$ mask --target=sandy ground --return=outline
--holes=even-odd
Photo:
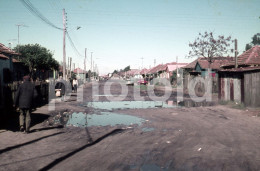
[[[91,114],[95,110],[85,106],[85,102],[92,101],[91,91],[91,84],[87,84],[80,92],[84,99],[80,101],[76,101],[77,97],[74,93],[67,102],[56,101],[55,111],[48,111],[48,104],[42,107],[33,112],[32,117],[33,120],[30,134],[24,134],[18,131],[15,124],[17,120],[13,119],[12,126],[0,130],[0,170],[98,170],[102,171],[107,170],[180,170],[260,170],[260,118],[256,116],[259,111],[255,109],[246,109],[240,110],[220,105],[201,107],[192,107],[141,109],[129,109],[113,110],[113,112],[125,115],[130,115],[139,117],[143,119],[143,124],[107,126],[95,126],[83,128],[68,126],[53,122],[53,119],[66,113],[81,112]],[[120,89],[117,85],[113,85],[111,90],[112,94],[117,94]],[[147,92],[143,91],[140,95],[148,101]],[[130,90],[126,100],[132,100],[132,91]],[[101,96],[98,101],[107,101],[106,97]],[[98,85],[102,95],[103,83]],[[173,94],[170,98],[175,98]]]

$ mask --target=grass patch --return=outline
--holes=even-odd
[[[237,109],[241,109],[241,110],[246,108],[244,104],[245,103],[241,103],[232,101],[224,101],[222,100],[218,102],[220,103],[218,104],[223,105],[227,105],[232,108]]]
[[[147,85],[136,85],[140,87],[140,90],[144,90],[143,91],[147,90]]]

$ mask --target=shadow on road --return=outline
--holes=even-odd
[[[42,171],[48,170],[52,168],[59,163],[66,159],[83,150],[86,148],[90,147],[98,143],[104,139],[108,137],[122,132],[126,130],[122,129],[116,129],[104,135],[91,143],[85,145],[65,155],[55,160],[46,166],[39,170]]]
[[[37,132],[46,130],[55,129],[61,129],[65,127],[62,125],[58,125],[60,126],[50,127],[42,128],[34,129],[30,130],[31,134],[33,132]]]
[[[11,112],[7,117],[5,120],[7,121],[5,123],[1,125],[0,129],[4,129],[9,130],[14,132],[19,131],[19,114],[21,113],[17,112]],[[45,120],[49,118],[49,115],[38,113],[32,113],[31,116],[31,126],[29,127],[33,127],[33,126],[43,122]]]
[[[46,138],[58,135],[63,133],[64,132],[60,132],[53,134],[42,137],[28,142],[20,144],[14,146],[8,147],[4,149],[0,150],[0,154],[1,154],[8,151],[21,147],[27,145],[34,143],[43,139]]]

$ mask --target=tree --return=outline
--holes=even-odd
[[[20,60],[27,66],[28,66],[31,77],[33,75],[35,70],[58,70],[59,68],[59,63],[52,57],[53,55],[50,51],[44,47],[43,47],[38,44],[29,44],[25,45],[19,45],[19,53],[21,53]],[[18,50],[18,46],[13,49]]]
[[[130,70],[130,65],[126,67],[125,67],[123,71],[126,72]]]
[[[260,45],[260,33],[256,33],[252,38],[252,41],[250,43],[246,44],[245,51],[246,49],[246,51],[250,49],[254,46],[256,45]]]
[[[195,57],[193,56],[200,57],[206,57],[209,63],[209,67],[214,61],[214,57],[221,57],[231,51],[232,53],[233,49],[229,49],[230,46],[233,41],[232,39],[231,41],[231,36],[225,38],[223,35],[221,35],[216,38],[214,38],[214,36],[212,32],[206,32],[202,33],[199,33],[199,36],[195,39],[193,43],[189,43],[189,47],[193,48],[192,49],[189,53],[189,57]]]
[[[114,70],[112,74],[118,74],[118,71],[116,70]]]

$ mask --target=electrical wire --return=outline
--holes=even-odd
[[[60,30],[64,30],[62,28],[58,27],[52,23],[37,10],[32,4],[29,0],[20,0],[22,3],[29,11],[31,13],[42,20],[43,21],[52,27]]]
[[[80,54],[72,40],[68,32],[66,32],[66,34],[70,43],[70,44],[74,51],[77,56],[81,57],[85,57],[85,56]],[[87,61],[89,62],[88,58]]]

